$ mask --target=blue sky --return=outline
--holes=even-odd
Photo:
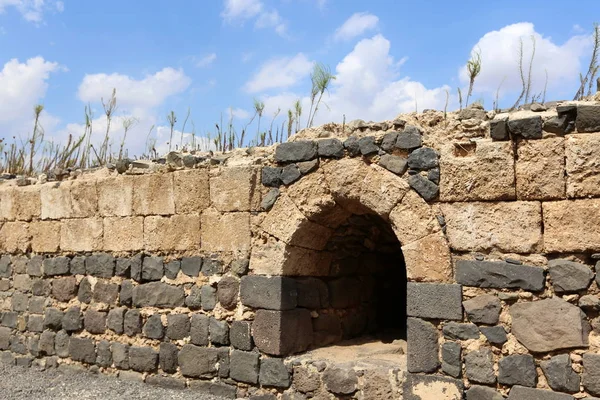
[[[84,105],[90,103],[95,112],[95,131],[103,130],[101,97],[107,98],[116,86],[119,117],[134,117],[139,120],[127,142],[134,154],[143,151],[150,126],[155,125],[159,144],[167,140],[166,114],[172,109],[177,113],[179,130],[189,106],[198,136],[212,130],[215,122],[233,113],[236,126],[241,127],[251,118],[253,98],[266,102],[263,128],[279,107],[284,115],[295,99],[301,99],[306,111],[309,105],[310,74],[314,61],[328,65],[337,77],[315,121],[319,123],[354,119],[377,120],[394,118],[398,113],[431,108],[443,108],[448,90],[450,109],[459,107],[455,88],[468,86],[463,66],[474,48],[482,51],[482,72],[475,85],[474,96],[490,108],[500,82],[500,106],[510,106],[519,94],[520,84],[516,63],[520,37],[528,63],[533,35],[536,47],[533,69],[533,92],[541,93],[548,72],[547,99],[571,99],[577,88],[578,73],[586,68],[589,59],[593,21],[600,16],[598,0],[580,0],[574,8],[557,1],[431,1],[427,2],[331,0],[148,0],[142,1],[0,0],[0,128],[6,138],[13,135],[25,137],[31,129],[32,109],[37,102],[45,105],[43,122],[48,136],[63,141],[68,134],[81,135]],[[115,122],[113,136],[117,143],[122,132],[119,122]]]

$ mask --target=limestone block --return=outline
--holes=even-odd
[[[13,194],[13,203],[15,214],[15,218],[18,220],[30,221],[34,218],[39,218],[41,211],[41,207],[40,186],[25,186],[27,187],[15,188]]]
[[[3,251],[8,253],[25,252],[29,249],[31,242],[31,236],[29,232],[29,224],[26,222],[5,222],[0,229],[0,247]]]
[[[103,230],[104,250],[111,251],[134,251],[143,249],[143,239],[144,217],[107,217],[103,219]]]
[[[459,251],[481,251],[495,248],[502,251],[520,253],[529,253],[537,251],[542,243],[541,220],[541,208],[539,202],[518,202],[509,202],[487,203],[482,202],[442,204],[440,206],[445,218],[448,239],[452,249]]]
[[[198,249],[200,245],[200,216],[197,214],[191,215],[174,215],[169,217],[153,216],[149,216],[144,219],[144,247],[148,250],[187,250]]]
[[[208,171],[205,169],[195,169],[191,170],[176,171],[173,177],[174,181],[175,209],[175,213],[182,214],[198,213],[209,207],[210,201]]]
[[[323,169],[327,183],[332,194],[336,201],[351,212],[364,213],[363,208],[360,203],[362,191],[362,185],[370,170],[367,164],[360,159],[356,158],[348,158],[324,163],[323,164]]]
[[[596,196],[600,194],[600,155],[597,150],[600,145],[600,133],[592,134],[575,134],[567,136],[565,142],[566,171],[567,179],[567,196],[573,198],[592,196]]]
[[[379,166],[372,164],[362,184],[362,190],[360,199],[362,204],[378,214],[386,218],[392,210],[403,198],[409,190],[410,187],[406,181],[394,174]]]
[[[486,140],[481,140],[477,142],[475,150],[471,152],[461,151],[459,144],[451,144],[444,148],[440,160],[441,177],[440,184],[440,201],[494,200],[506,200],[515,198],[514,154],[511,142],[494,142]]]
[[[255,168],[244,166],[238,167],[226,167],[211,171],[210,182],[210,198],[212,206],[218,210],[223,212],[230,211],[248,211],[256,209],[257,199],[260,204],[258,187],[260,179]]]
[[[72,181],[70,185],[70,189],[72,212],[71,216],[76,218],[91,217],[96,215],[98,208],[98,196],[96,188],[96,181],[91,179],[86,180],[82,179]]]
[[[406,263],[407,277],[410,281],[435,282],[446,282],[451,280],[452,276],[452,267],[449,247],[446,239],[442,232],[437,232],[402,247],[402,252]]]
[[[317,250],[323,250],[334,231],[308,220],[285,194],[282,194],[261,224],[262,229],[266,232],[283,241],[289,244]]]
[[[600,199],[587,199],[583,200],[548,202],[543,203],[544,229],[544,252],[551,253],[556,253],[578,251],[600,251]]]
[[[330,267],[333,256],[330,252],[317,251],[300,247],[291,246],[272,237],[270,237],[263,242],[255,243],[252,247],[252,251],[250,261],[250,268],[254,274],[265,275],[296,276],[328,276],[330,272]]]
[[[120,175],[118,176],[113,176],[98,180],[96,185],[98,196],[98,208],[100,216],[128,216],[132,215],[133,199],[133,181],[134,177]]]
[[[399,240],[402,245],[407,245],[424,237],[440,231],[440,226],[430,206],[414,191],[409,191],[402,200],[391,212],[389,217],[394,231]]]
[[[41,196],[41,219],[59,219],[70,218],[72,209],[70,191],[70,182],[54,183],[42,185],[40,194]]]
[[[103,242],[103,222],[101,218],[87,218],[83,219],[66,219],[61,221],[61,231],[60,246],[63,251],[89,251],[102,250]]]
[[[454,379],[440,376],[426,375],[409,374],[403,384],[404,400],[423,400],[427,399],[444,400],[461,400],[463,397],[463,384],[461,380]]]
[[[136,215],[169,215],[175,213],[173,182],[173,174],[150,174],[133,178],[133,210]]]
[[[336,228],[348,218],[351,214],[341,207],[337,205],[327,185],[323,172],[319,170],[305,176],[297,182],[289,187],[286,193],[299,210],[303,214],[310,220],[324,226],[331,228]]]
[[[543,200],[560,199],[565,197],[565,157],[564,138],[549,138],[542,140],[524,140],[518,143],[518,157],[515,165],[517,198],[524,200]]]
[[[58,251],[60,242],[60,229],[61,223],[58,221],[34,221],[30,223],[29,229],[32,239],[31,246],[33,251],[37,253],[52,253]]]
[[[247,251],[250,247],[250,213],[244,212],[228,213],[222,214],[213,209],[207,209],[202,213],[201,220],[201,249],[209,251]]]
[[[14,187],[4,185],[0,187],[0,220],[14,220],[15,218],[14,190]]]

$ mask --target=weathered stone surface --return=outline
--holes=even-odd
[[[415,175],[411,175],[408,180],[410,186],[422,197],[427,201],[431,201],[437,197],[439,193],[439,187],[433,182],[419,174]]]
[[[153,339],[162,339],[164,335],[164,327],[162,323],[160,314],[152,314],[146,321],[143,327],[143,334],[147,337]]]
[[[591,394],[596,396],[600,396],[600,355],[596,354],[588,353],[583,354],[583,371],[582,382],[585,389]]]
[[[296,287],[298,295],[297,298],[298,306],[303,308],[314,309],[326,308],[330,304],[328,288],[327,284],[323,280],[315,278],[300,278],[296,280]]]
[[[248,352],[237,350],[232,350],[230,357],[230,377],[234,380],[251,384],[255,384],[258,382],[259,374],[259,354],[254,352]]]
[[[574,397],[566,394],[559,393],[553,392],[546,390],[541,390],[535,389],[519,386],[514,386],[511,390],[507,399],[508,400],[574,400]]]
[[[149,174],[147,175],[137,176],[133,181],[133,211],[138,215],[169,215],[175,213],[173,182],[173,174]]]
[[[514,354],[501,358],[498,364],[498,382],[504,385],[519,385],[529,387],[535,387],[537,383],[537,375],[535,362],[533,357],[529,355]]]
[[[508,140],[509,136],[507,124],[508,118],[501,118],[490,121],[490,135],[493,140],[502,141]]]
[[[321,157],[328,157],[339,158],[343,157],[344,153],[344,148],[342,143],[340,140],[333,138],[329,139],[320,140],[317,142],[318,154]]]
[[[518,142],[517,158],[515,167],[517,198],[524,200],[545,200],[560,199],[565,197],[565,151],[564,138],[550,138],[542,140],[526,141]]]
[[[259,381],[262,386],[269,386],[283,388],[288,388],[290,385],[290,375],[287,368],[281,359],[271,358],[263,358],[260,363],[260,368]]]
[[[542,241],[542,216],[540,202],[518,202],[482,203],[456,203],[440,204],[446,223],[446,231],[451,248],[460,251],[481,251],[496,249],[507,252],[524,253],[532,253],[540,248]]]
[[[141,372],[150,372],[155,370],[157,366],[158,362],[158,353],[153,349],[149,347],[145,347],[131,346],[129,349],[129,364],[130,368],[136,371]]]
[[[262,210],[267,211],[271,209],[278,198],[280,194],[280,190],[277,188],[271,188],[268,193],[264,195],[260,205]]]
[[[0,249],[7,253],[25,253],[30,246],[31,236],[29,232],[29,225],[25,222],[5,222],[0,229]]]
[[[69,273],[69,258],[65,257],[55,257],[51,258],[45,258],[43,261],[43,266],[44,276],[49,276],[64,275]]]
[[[44,311],[44,328],[59,331],[62,327],[62,320],[64,315],[62,311],[56,308],[46,308]]]
[[[137,251],[142,249],[144,245],[143,235],[144,231],[144,217],[108,217],[103,220],[103,226],[104,250],[115,251]]]
[[[65,358],[69,356],[69,347],[70,337],[66,331],[62,330],[56,333],[55,340],[55,351],[58,356],[62,358]]]
[[[440,181],[440,201],[502,200],[515,199],[515,181],[513,148],[511,142],[495,142],[479,139],[473,152],[463,153],[459,145],[450,144],[443,148],[440,163],[441,176]]]
[[[489,387],[473,385],[466,392],[466,400],[504,400],[504,397],[498,392],[496,390]]]
[[[323,382],[327,390],[332,393],[340,395],[346,395],[354,393],[357,389],[358,383],[358,378],[355,371],[349,368],[328,367],[323,374]]]
[[[94,287],[93,300],[97,302],[106,304],[111,305],[115,303],[117,299],[119,292],[119,286],[118,284],[102,282],[98,281]]]
[[[418,148],[422,146],[422,134],[419,128],[415,126],[411,125],[407,125],[401,133],[399,133],[396,142],[396,147],[403,150],[413,150]]]
[[[200,289],[201,303],[202,309],[206,311],[210,311],[214,309],[217,303],[217,293],[216,289],[209,285],[203,285]]]
[[[421,283],[407,282],[407,312],[408,316],[423,318],[454,320],[462,320],[462,289],[460,285],[446,284]]]
[[[136,286],[133,290],[133,305],[137,307],[149,307],[170,308],[181,307],[184,303],[184,292],[182,287],[173,286],[162,282],[153,282]]]
[[[258,348],[265,353],[272,355],[287,355],[306,350],[313,341],[313,333],[310,312],[305,309],[296,309],[292,310],[281,311],[267,310],[257,310],[252,327],[252,335],[255,343]]]
[[[233,321],[231,325],[230,332],[230,342],[233,347],[240,350],[251,351],[253,346],[251,331],[251,323],[246,321]]]
[[[360,151],[360,153],[364,156],[372,155],[378,152],[379,150],[378,146],[375,143],[375,138],[372,136],[367,136],[363,137],[358,140],[358,144]]]
[[[482,295],[463,302],[463,306],[468,317],[471,322],[492,325],[497,324],[501,310],[501,304],[497,296],[491,295]]]
[[[568,197],[573,198],[577,198],[591,196],[598,196],[600,193],[600,156],[596,150],[600,144],[600,133],[592,134],[573,134],[566,137],[565,144],[566,174],[567,178],[566,191]]]
[[[190,339],[193,344],[200,346],[208,346],[209,340],[209,317],[203,314],[193,314],[191,318],[190,335]]]
[[[68,302],[75,297],[77,290],[77,283],[76,278],[71,276],[72,277],[65,277],[52,280],[52,293],[53,297],[62,302]]]
[[[392,152],[394,148],[397,140],[398,134],[398,132],[388,132],[383,136],[380,148],[386,152]]]
[[[473,382],[485,384],[494,384],[496,381],[496,376],[494,370],[494,363],[491,350],[487,348],[483,348],[476,351],[472,351],[465,355],[465,359],[466,377]]]
[[[556,391],[571,393],[575,393],[579,391],[580,385],[580,377],[572,368],[570,358],[568,354],[561,354],[541,362],[541,367],[548,383],[551,388]],[[523,385],[527,387],[531,385]]]
[[[408,371],[413,373],[420,372],[424,372],[429,373],[435,371],[440,365],[438,353],[438,332],[436,327],[431,323],[415,318],[408,318],[407,323],[407,365]]]
[[[590,268],[583,264],[562,259],[556,259],[548,262],[549,273],[554,289],[556,293],[571,293],[587,289],[595,275]]]
[[[164,272],[164,266],[162,257],[144,257],[142,267],[142,281],[154,281],[161,280],[163,276]]]
[[[379,161],[379,165],[392,172],[398,175],[403,175],[406,171],[408,166],[407,159],[403,157],[392,155],[386,154],[381,156]]]
[[[159,365],[161,369],[165,372],[169,373],[173,373],[177,371],[178,363],[178,356],[179,348],[174,344],[165,342],[161,342],[159,350]]]
[[[449,323],[444,324],[443,333],[446,338],[453,339],[465,340],[472,339],[478,339],[480,335],[478,327],[475,324],[467,323],[447,322]]]
[[[81,310],[78,306],[74,306],[69,308],[64,314],[62,321],[62,326],[64,330],[68,332],[80,330],[83,326],[83,323],[81,314]]]
[[[161,251],[184,250],[197,249],[200,244],[200,217],[197,215],[174,215],[170,216],[148,216],[144,218],[144,245],[147,250],[154,251]]]
[[[32,221],[29,226],[29,232],[31,235],[31,248],[34,252],[45,253],[53,253],[58,251],[60,244],[60,227],[61,225],[59,221]]]
[[[124,327],[124,319],[126,308],[124,307],[120,307],[118,308],[114,308],[109,311],[107,317],[107,328],[113,331],[118,334],[123,334]]]
[[[455,280],[462,285],[468,286],[488,288],[520,288],[525,290],[538,291],[543,290],[545,280],[543,268],[523,265],[516,265],[509,263],[503,262],[466,260],[456,260]]]
[[[576,123],[577,131],[581,133],[586,132],[600,132],[600,105],[594,104],[579,104],[577,107],[577,114]]]
[[[423,400],[427,399],[444,400],[461,400],[463,397],[463,383],[459,380],[439,376],[425,375],[420,375],[408,374],[403,386],[404,400]]]
[[[402,252],[404,256],[408,279],[413,281],[428,282],[447,282],[452,281],[452,264],[450,256],[450,250],[445,235],[440,231],[408,244],[402,246]]]
[[[219,398],[227,399],[231,399],[233,400],[237,398],[236,391],[237,393],[237,386],[219,382],[215,382],[199,380],[193,380],[189,382],[189,388],[193,390],[198,390],[199,392],[206,393]]]
[[[54,350],[56,333],[51,331],[45,330],[40,336],[39,346],[39,350],[41,355],[55,355],[55,348]],[[2,336],[0,333],[0,337]],[[1,344],[0,348],[2,348]]]
[[[538,116],[529,115],[523,116],[516,114],[514,114],[509,117],[508,126],[509,130],[512,135],[517,135],[522,137],[525,139],[542,139],[542,117],[538,115]]]
[[[217,373],[218,350],[214,348],[207,348],[195,346],[196,345],[186,344],[180,349],[178,356],[178,363],[183,376],[192,377],[208,377],[213,376]]]
[[[132,304],[133,289],[134,287],[132,281],[128,280],[121,282],[121,286],[119,296],[119,304],[125,306],[131,306]]]
[[[133,310],[127,310],[124,317],[123,328],[125,334],[129,336],[134,336],[142,332],[142,319],[139,310],[131,309]]]
[[[86,258],[86,271],[88,275],[104,278],[110,278],[114,275],[115,263],[114,257],[112,255],[105,253],[96,253]]]
[[[462,349],[460,344],[456,342],[445,342],[442,346],[442,371],[447,374],[455,378],[460,378],[462,374],[462,360],[461,355],[462,353]]]
[[[437,152],[433,149],[428,147],[424,147],[415,150],[410,153],[408,157],[408,165],[410,169],[419,170],[428,170],[439,166],[439,156]]]
[[[281,179],[282,167],[274,167],[264,166],[261,171],[261,183],[266,186],[273,187],[279,187],[282,183]]]
[[[69,348],[69,355],[73,360],[82,362],[90,364],[94,363],[96,359],[96,355],[94,341],[88,338],[81,338],[73,336],[69,340],[68,350]]]
[[[549,253],[562,253],[586,251],[599,251],[600,249],[600,215],[597,211],[600,207],[600,199],[588,199],[584,200],[549,202],[543,202],[544,230],[544,252]]]
[[[244,251],[250,249],[250,218],[249,213],[242,212],[228,213],[222,215],[211,209],[203,211],[201,218],[201,249],[208,251]]]
[[[345,140],[343,144],[345,149],[346,149],[351,157],[354,157],[360,154],[359,142],[357,137],[353,136],[350,136],[349,138]]]
[[[578,306],[584,310],[588,311],[595,310],[600,310],[600,299],[598,296],[594,295],[584,295],[580,297],[578,302]]]
[[[79,287],[77,291],[77,297],[80,302],[88,304],[91,302],[93,295],[92,285],[90,280],[87,276],[80,281]]]
[[[501,326],[496,326],[492,327],[480,327],[481,332],[491,344],[498,345],[502,345],[507,342],[508,338],[505,328]]]
[[[211,317],[209,320],[209,330],[210,340],[213,345],[229,345],[229,326],[227,322]]]
[[[84,326],[87,331],[93,334],[100,334],[105,332],[106,328],[106,312],[100,311],[94,309],[88,308],[85,313],[84,320]]]
[[[284,185],[288,185],[298,180],[302,176],[300,171],[296,164],[290,164],[283,167],[281,175],[281,180]]]
[[[202,275],[207,276],[211,276],[213,275],[222,273],[222,263],[220,260],[211,258],[204,258],[203,261],[201,271]]]
[[[560,298],[551,298],[527,303],[518,303],[510,306],[510,314],[512,318],[512,332],[516,338],[520,342],[532,352],[547,352],[556,350],[588,346],[588,338],[589,326],[582,311],[576,306],[570,304]]]
[[[230,310],[235,308],[237,304],[238,296],[240,285],[240,281],[232,276],[229,275],[222,278],[219,282],[217,286],[217,297],[220,304],[226,309]]]
[[[195,277],[199,276],[200,271],[202,267],[202,258],[199,256],[195,256],[191,257],[183,257],[180,264],[181,270],[184,274],[191,277]]]
[[[173,176],[175,211],[179,214],[199,212],[208,207],[210,202],[208,173],[206,169],[187,169],[189,170],[176,171]]]
[[[317,157],[317,146],[315,142],[309,141],[299,141],[295,142],[286,142],[278,145],[275,151],[275,161],[282,163],[312,160]]]
[[[250,307],[257,308],[280,310],[287,310],[295,308],[297,304],[297,295],[296,282],[294,279],[286,277],[269,277],[253,275],[242,276],[240,287],[240,296],[242,304]]]
[[[102,367],[107,368],[112,366],[112,353],[110,347],[110,342],[105,340],[101,340],[97,345],[96,352],[97,352],[96,365]]]

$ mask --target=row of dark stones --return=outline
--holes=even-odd
[[[600,105],[581,104],[583,105],[562,105],[557,107],[557,116],[544,121],[541,116],[530,116],[511,120],[507,117],[491,121],[490,126],[490,133],[493,140],[508,140],[512,137],[521,137],[525,139],[541,139],[544,131],[561,135],[572,133],[576,128],[578,133],[583,133],[600,132]]]
[[[380,141],[373,136],[359,138],[352,136],[344,141],[334,138],[325,139],[317,141],[302,141],[282,143],[276,148],[275,159],[277,163],[287,165],[274,167],[263,167],[261,180],[264,186],[276,188],[282,185],[289,185],[317,168],[318,164],[318,158],[332,158],[337,159],[347,156],[352,157],[361,156],[368,157],[379,155],[379,165],[396,174],[401,176],[408,170],[409,176],[409,184],[426,200],[433,200],[439,193],[439,155],[434,149],[422,146],[422,133],[416,126],[408,125],[402,131],[386,133]],[[395,151],[408,153],[407,157],[391,154]]]

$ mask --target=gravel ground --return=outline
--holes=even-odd
[[[62,372],[55,370],[41,371],[35,368],[28,368],[13,366],[0,365],[0,400],[46,400],[50,399],[73,400],[100,399],[123,399],[160,400],[164,399],[187,400],[223,400],[223,398],[212,396],[192,389],[178,390],[172,390],[137,382],[122,380],[115,377],[79,372]]]

